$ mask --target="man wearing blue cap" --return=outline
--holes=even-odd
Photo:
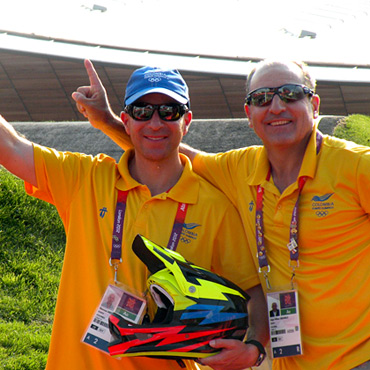
[[[103,154],[93,157],[78,153],[61,152],[35,144],[17,134],[10,124],[0,117],[0,164],[24,181],[27,193],[55,205],[65,225],[67,243],[46,370],[70,370],[93,369],[128,370],[198,368],[197,364],[190,360],[157,359],[145,357],[125,357],[120,360],[110,357],[107,351],[110,337],[105,316],[109,317],[111,310],[104,306],[105,298],[113,294],[122,300],[125,295],[129,295],[132,307],[144,307],[146,284],[148,273],[144,265],[133,252],[131,246],[136,235],[140,234],[156,243],[177,251],[192,262],[222,275],[236,283],[251,296],[248,306],[250,317],[249,339],[265,343],[267,339],[266,305],[238,213],[224,195],[193,172],[188,158],[179,154],[179,145],[183,136],[187,133],[192,118],[187,85],[176,70],[144,67],[135,71],[128,82],[121,119],[134,147],[124,153],[119,162]],[[241,359],[243,367],[253,365],[260,355],[255,344],[245,344],[236,340],[227,340],[223,351],[215,356],[217,369],[239,369]],[[94,89],[82,88],[73,95],[78,100],[82,95],[94,97]],[[140,321],[139,309],[133,319]],[[154,310],[150,306],[148,312],[150,317]],[[87,68],[93,68],[90,62],[86,62]],[[184,335],[184,348],[188,347]]]

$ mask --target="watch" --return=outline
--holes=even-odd
[[[261,365],[264,360],[266,356],[266,352],[263,346],[259,341],[251,339],[244,342],[247,344],[251,344],[257,347],[259,351],[259,355],[254,366],[255,367],[257,367]]]

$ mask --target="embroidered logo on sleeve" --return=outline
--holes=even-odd
[[[99,211],[99,215],[101,218],[105,218],[104,217],[108,211],[106,207],[102,207]]]

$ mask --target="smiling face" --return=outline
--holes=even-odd
[[[190,111],[186,113],[176,121],[165,121],[160,119],[157,111],[155,111],[153,117],[147,121],[138,121],[130,117],[128,113],[121,112],[121,118],[124,124],[126,131],[130,137],[135,150],[135,156],[137,159],[141,158],[152,161],[161,161],[166,160],[174,156],[178,157],[179,149],[179,145],[183,137],[187,132],[190,125],[192,115]],[[144,102],[157,105],[178,103],[173,99],[167,95],[156,93],[144,95],[134,103]]]
[[[311,98],[306,95],[302,100],[288,103],[283,102],[278,95],[275,95],[270,105],[261,107],[257,106],[245,106],[246,113],[249,119],[250,125],[261,139],[267,148],[274,148],[287,147],[297,145],[306,145],[313,129],[314,118],[318,118],[319,98],[316,94]],[[256,71],[250,83],[250,91],[264,87],[278,87],[285,84],[304,84],[304,80],[302,70],[296,65],[292,63],[287,64],[275,62],[275,63],[263,66]]]

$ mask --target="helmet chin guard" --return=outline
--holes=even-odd
[[[142,356],[179,359],[184,358],[203,358],[217,353],[221,350],[209,347],[209,341],[218,338],[243,340],[248,327],[248,319],[247,304],[249,297],[245,292],[232,282],[218,275],[189,262],[178,253],[162,247],[137,234],[132,246],[133,251],[148,268],[151,274],[147,281],[148,289],[157,309],[153,320],[139,324],[130,323],[117,313],[113,313],[109,319],[109,328],[114,339],[108,346],[109,353],[113,356]]]

